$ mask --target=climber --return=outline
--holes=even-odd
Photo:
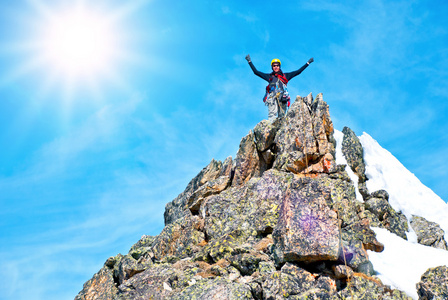
[[[252,62],[249,54],[245,57],[248,62],[254,74],[269,82],[266,88],[266,93],[263,100],[268,108],[268,118],[272,123],[277,117],[282,118],[285,114],[289,103],[290,97],[287,90],[287,84],[289,80],[298,75],[310,65],[314,61],[313,57],[309,59],[306,64],[299,69],[293,72],[283,73],[281,69],[281,63],[279,59],[273,59],[271,62],[271,67],[273,71],[270,74],[261,72],[256,69]]]

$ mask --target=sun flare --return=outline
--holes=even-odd
[[[43,46],[42,51],[45,58],[57,71],[77,76],[85,73],[94,74],[104,72],[107,66],[114,63],[114,49],[117,47],[114,35],[114,31],[112,24],[108,23],[106,19],[83,10],[79,10],[74,12],[63,14],[53,18],[46,24],[42,34]]]
[[[117,31],[113,23],[106,17],[82,7],[73,11],[59,12],[43,23],[40,33],[42,42],[41,55],[54,71],[70,76],[74,77],[86,75],[92,76],[96,76],[104,72],[115,63],[117,46]]]
[[[132,0],[119,5],[105,1],[98,1],[74,0],[69,2],[60,0],[51,1],[35,0],[29,0],[30,8],[24,15],[17,14],[18,34],[8,47],[11,55],[18,58],[11,69],[5,82],[12,82],[19,79],[27,79],[34,87],[38,96],[58,95],[69,102],[80,95],[104,100],[103,95],[111,89],[129,92],[131,87],[121,74],[130,67],[135,67],[136,63],[140,63],[140,57],[136,52],[141,42],[135,38],[142,37],[132,18],[136,16],[139,8],[145,3],[138,0]]]

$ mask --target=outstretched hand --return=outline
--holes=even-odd
[[[251,62],[251,59],[249,54],[244,58],[249,62]]]
[[[311,58],[308,60],[308,64],[312,64],[310,63],[314,62],[314,60],[315,59]]]

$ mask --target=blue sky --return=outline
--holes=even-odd
[[[236,154],[240,139],[261,120],[267,118],[267,110],[262,101],[265,83],[253,74],[244,58],[249,52],[258,70],[269,72],[272,58],[281,58],[283,71],[297,70],[312,56],[316,61],[288,84],[291,95],[324,94],[336,129],[349,126],[360,136],[364,130],[395,156],[426,185],[446,201],[448,197],[447,173],[445,157],[448,152],[448,89],[448,3],[444,1],[291,1],[279,4],[269,1],[127,1],[95,1],[21,0],[3,4],[0,13],[0,187],[0,263],[4,275],[0,285],[3,299],[72,299],[109,256],[124,253],[144,234],[157,235],[163,227],[164,205],[182,192],[189,180],[214,158],[220,160]],[[103,20],[113,28],[109,34],[113,41],[102,54],[87,66],[62,67],[42,44],[56,25],[47,22],[74,10],[73,5],[95,13],[95,20]],[[109,59],[97,69],[90,69],[104,56]]]

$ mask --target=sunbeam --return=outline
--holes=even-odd
[[[38,95],[59,94],[64,101],[71,101],[80,92],[87,93],[93,98],[99,98],[107,84],[112,85],[117,88],[124,88],[128,85],[120,75],[122,66],[128,66],[129,62],[135,62],[137,55],[132,50],[133,37],[135,33],[131,28],[129,19],[138,7],[138,1],[134,1],[136,5],[126,5],[112,8],[96,3],[90,3],[80,0],[69,4],[60,2],[45,3],[40,1],[32,1],[32,10],[17,20],[23,27],[24,34],[16,36],[14,43],[7,45],[11,52],[19,58],[19,63],[13,66],[9,73],[9,78],[2,78],[3,84],[25,78],[37,84]]]

